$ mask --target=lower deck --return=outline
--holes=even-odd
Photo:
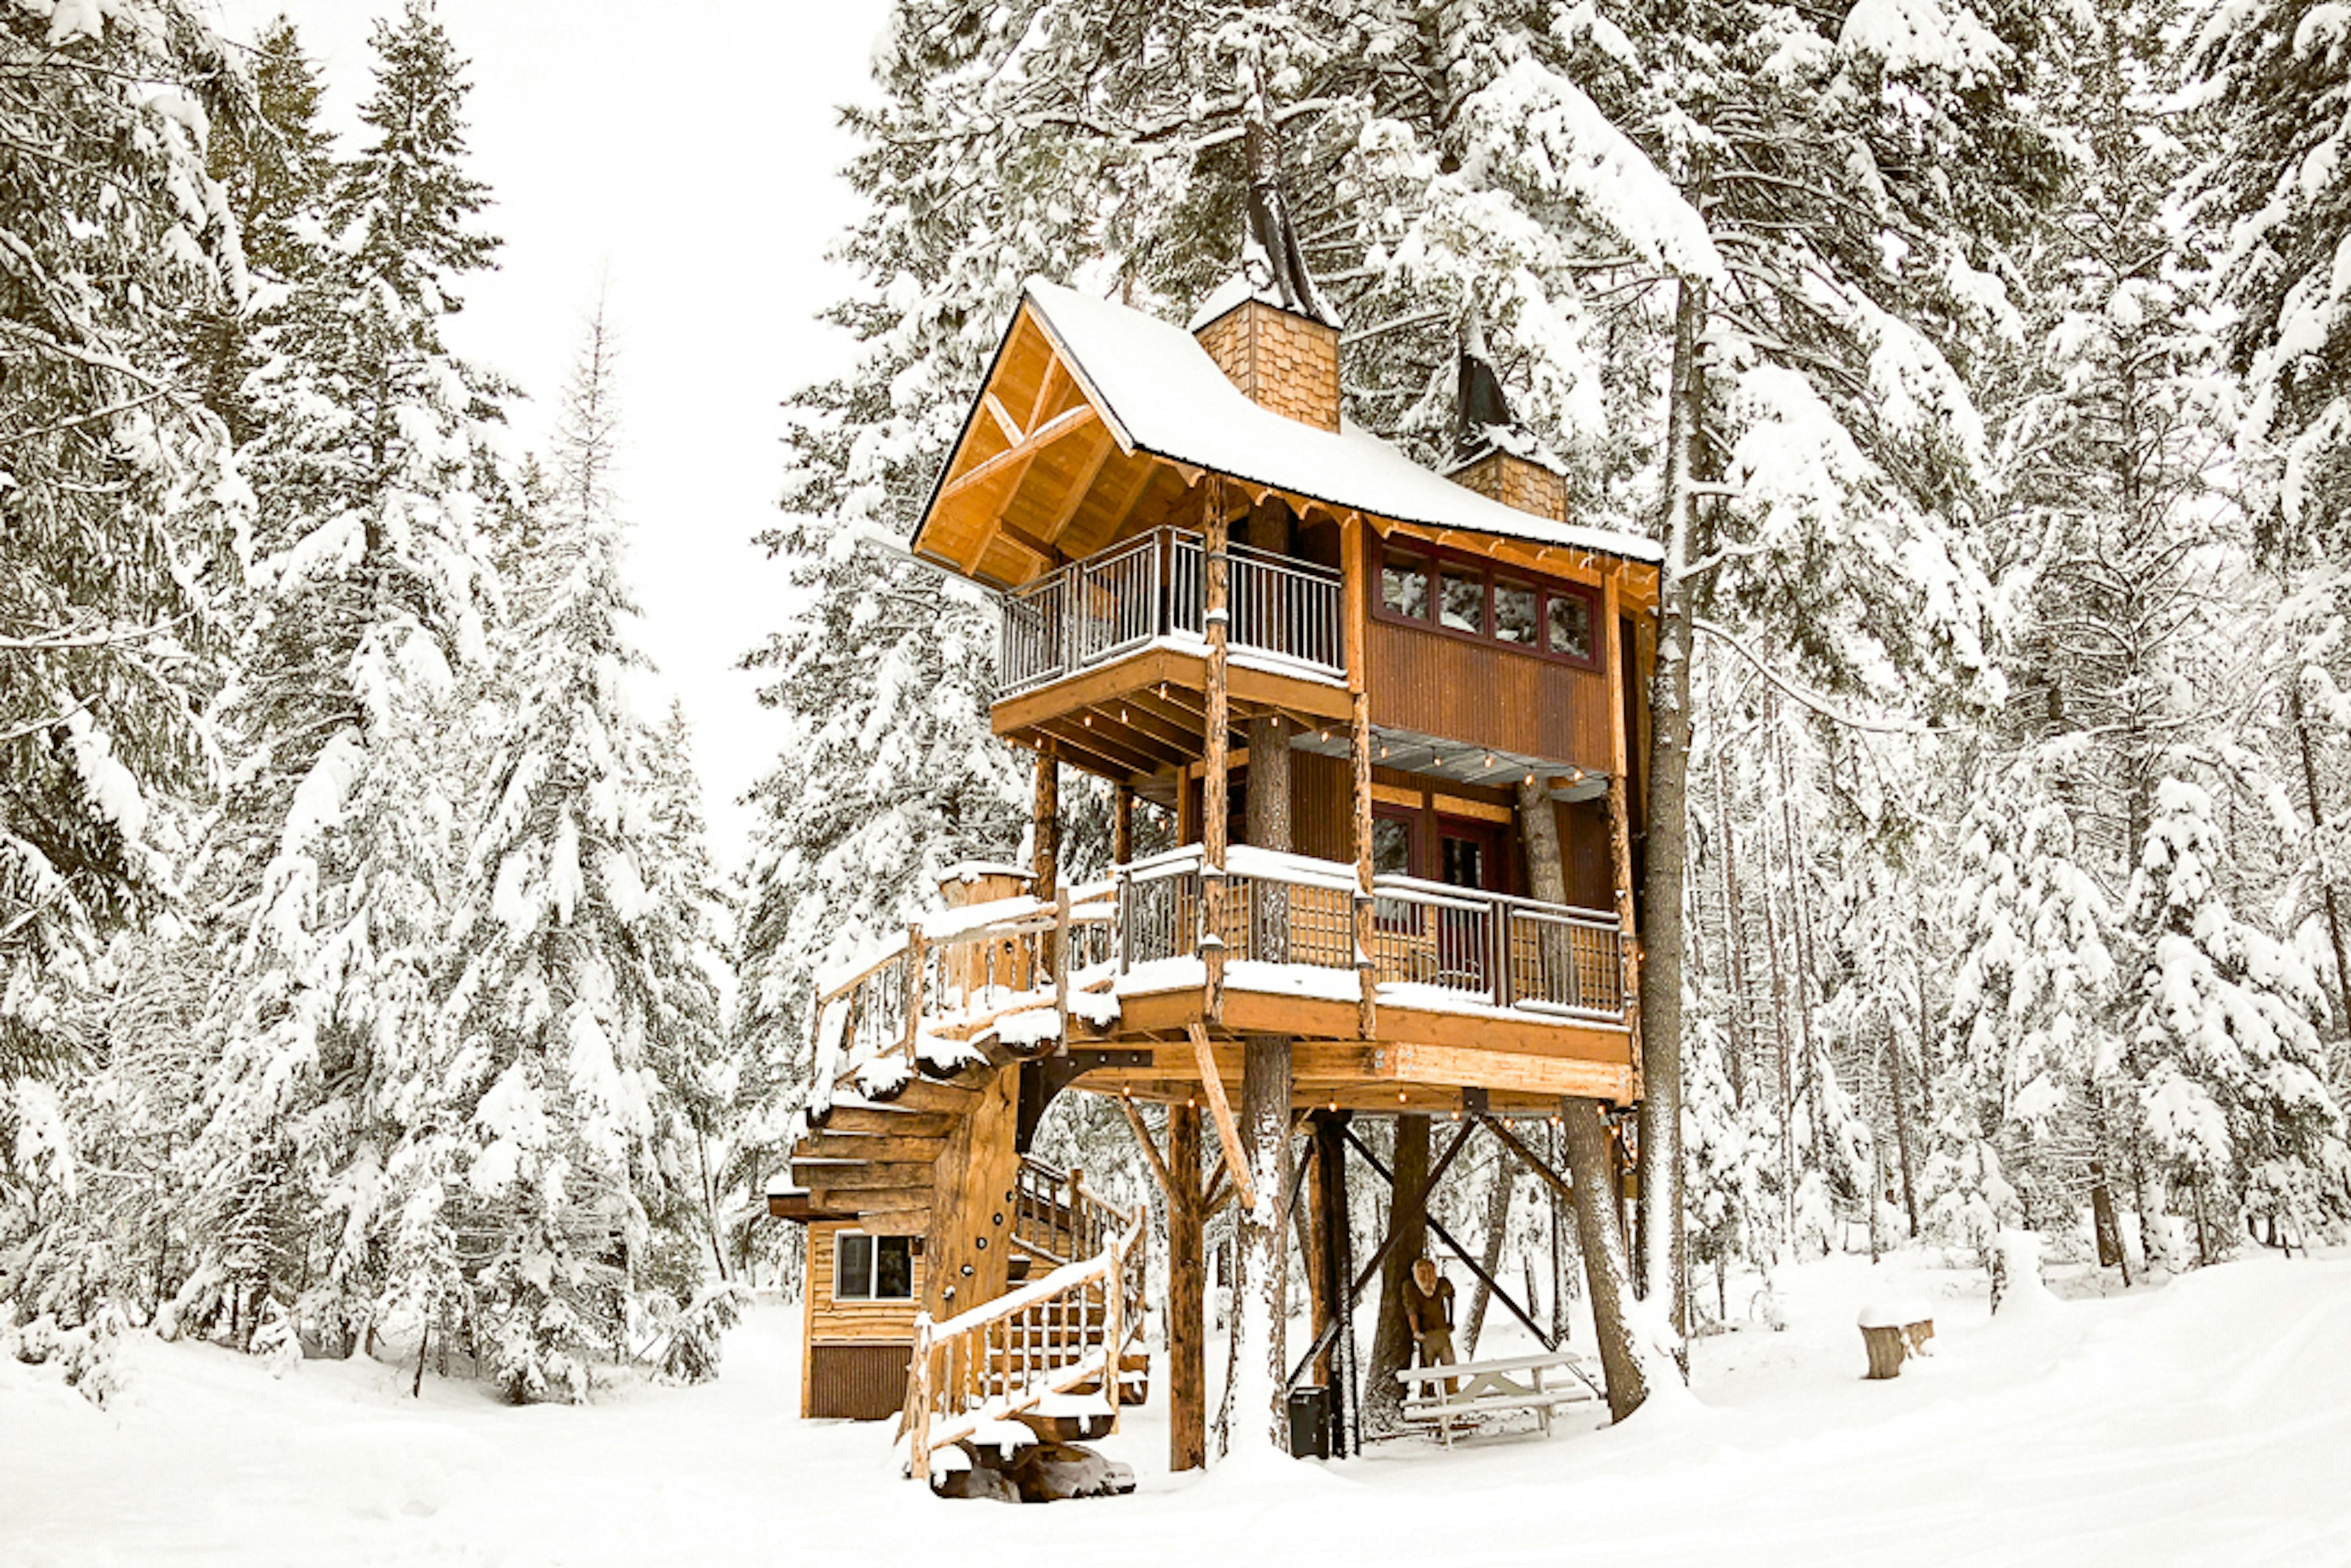
[[[1121,1019],[1110,1030],[1073,1028],[1068,1061],[1075,1088],[1157,1103],[1186,1103],[1202,1091],[1206,1069],[1190,1030],[1197,1027],[1217,1078],[1237,1097],[1248,1036],[1289,1038],[1294,1106],[1372,1112],[1445,1113],[1464,1108],[1465,1092],[1496,1113],[1550,1114],[1565,1096],[1630,1104],[1638,1092],[1629,1033],[1624,1026],[1510,1016],[1489,1009],[1472,1011],[1375,1004],[1370,1037],[1363,1035],[1359,1003],[1235,988],[1228,983],[1213,1022],[1206,986],[1121,996]]]

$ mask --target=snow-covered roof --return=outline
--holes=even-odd
[[[1025,287],[1026,299],[1099,411],[1130,447],[1169,460],[1399,523],[1481,533],[1647,562],[1662,560],[1659,546],[1635,535],[1549,520],[1492,501],[1417,465],[1390,443],[1349,423],[1335,434],[1295,421],[1254,403],[1232,383],[1191,335],[1169,321],[1034,277]]]

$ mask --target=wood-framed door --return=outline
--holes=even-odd
[[[1507,837],[1501,823],[1437,814],[1432,879],[1465,890],[1503,893],[1508,892]],[[1474,909],[1443,908],[1438,911],[1437,952],[1440,983],[1475,990],[1491,990],[1495,936],[1490,906]]]
[[[1510,893],[1508,831],[1503,823],[1437,814],[1435,841],[1428,868],[1423,874],[1431,880],[1467,889],[1502,894]]]

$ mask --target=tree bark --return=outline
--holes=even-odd
[[[1203,1239],[1204,1197],[1201,1169],[1201,1113],[1196,1105],[1174,1104],[1169,1108],[1167,1165],[1174,1192],[1168,1201],[1169,1296],[1166,1320],[1170,1392],[1170,1470],[1201,1469],[1207,1461],[1206,1345],[1206,1277]]]
[[[1716,810],[1723,860],[1722,893],[1724,906],[1727,985],[1730,1002],[1727,1020],[1729,1048],[1726,1066],[1735,1103],[1743,1106],[1746,1099],[1744,1018],[1746,1004],[1744,936],[1735,857],[1735,832],[1731,819],[1726,760],[1719,742],[1714,747],[1716,784]]]
[[[1517,1168],[1515,1158],[1502,1150],[1490,1175],[1485,1196],[1480,1260],[1487,1277],[1499,1280],[1510,1210],[1516,1186]],[[1475,1359],[1491,1295],[1484,1279],[1473,1281],[1462,1327],[1458,1353],[1463,1360]]]
[[[1600,1103],[1573,1098],[1563,1103],[1562,1112],[1580,1251],[1583,1254],[1596,1341],[1612,1420],[1621,1421],[1645,1403],[1649,1392],[1644,1365],[1626,1314],[1629,1272],[1619,1212],[1611,1194],[1614,1166]]]
[[[1249,1035],[1244,1039],[1244,1077],[1239,1127],[1258,1201],[1240,1218],[1240,1260],[1233,1328],[1234,1393],[1228,1431],[1228,1449],[1249,1445],[1259,1433],[1278,1450],[1286,1452],[1288,1436],[1285,1408],[1289,1215],[1281,1210],[1288,1191],[1290,1115],[1293,1092],[1290,1039],[1281,1035]],[[1278,716],[1250,721],[1244,833],[1249,845],[1286,852],[1292,842],[1289,725]],[[1247,936],[1247,956],[1278,962],[1287,961],[1288,904],[1270,884],[1258,883],[1251,903],[1254,927]],[[1272,538],[1261,507],[1252,540]]]
[[[1583,1260],[1594,1327],[1613,1419],[1622,1420],[1646,1399],[1649,1390],[1624,1305],[1630,1294],[1630,1277],[1617,1196],[1620,1190],[1600,1104],[1579,1099],[1562,1102],[1562,1117],[1569,1163],[1578,1249]],[[1534,825],[1550,811],[1540,786],[1519,785],[1519,813],[1528,828],[1530,886],[1536,899],[1565,904],[1566,880],[1555,830],[1542,834]],[[1382,1332],[1387,1327],[1384,1293]],[[1425,1125],[1421,1158],[1426,1165]],[[1547,844],[1550,853],[1539,852],[1538,844]],[[1375,1349],[1374,1375],[1380,1375]]]
[[[2338,1022],[2343,1029],[2351,1032],[2351,956],[2347,956],[2345,923],[2334,881],[2323,861],[2318,869],[2321,898],[2327,923],[2335,963]],[[2299,677],[2291,685],[2291,708],[2305,788],[2306,807],[2314,834],[2323,833],[2325,822],[2315,763],[2314,749]]]
[[[1413,1263],[1426,1253],[1426,1213],[1418,1197],[1426,1179],[1430,1162],[1430,1118],[1420,1113],[1395,1116],[1395,1138],[1391,1166],[1394,1177],[1386,1231],[1397,1239],[1383,1262],[1376,1326],[1364,1381],[1364,1401],[1366,1428],[1391,1431],[1397,1424],[1404,1393],[1394,1374],[1407,1368],[1412,1342],[1405,1311],[1405,1294]]]
[[[1678,1338],[1686,1333],[1687,1313],[1681,1292],[1685,1244],[1681,1208],[1681,1033],[1688,758],[1691,735],[1692,583],[1689,574],[1696,519],[1694,458],[1706,408],[1703,330],[1708,314],[1708,286],[1686,277],[1678,283],[1667,446],[1664,529],[1667,557],[1660,576],[1656,662],[1650,684],[1650,719],[1639,1008],[1643,1083],[1639,1119],[1644,1254],[1638,1264],[1647,1296],[1665,1309]]]
[[[1232,1330],[1232,1385],[1228,1395],[1228,1452],[1266,1446],[1286,1453],[1288,1437],[1282,1401],[1287,1375],[1286,1354],[1288,1219],[1281,1202],[1288,1188],[1288,1123],[1292,1089],[1290,1042],[1285,1036],[1249,1036],[1245,1038],[1243,1092],[1238,1122],[1258,1202],[1240,1215]]]
[[[1893,1103],[1899,1166],[1908,1235],[1914,1239],[1918,1236],[1919,1225],[1914,1177],[1913,1155],[1907,1103],[1907,1086],[1900,1041],[1889,1038],[1888,1046],[1891,1062],[1890,1093]],[[1920,1027],[1922,1044],[1926,1029],[1922,988]]]

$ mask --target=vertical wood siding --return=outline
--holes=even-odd
[[[924,1292],[925,1259],[918,1254],[912,1260],[914,1299],[906,1301],[836,1302],[832,1295],[836,1234],[848,1227],[836,1223],[813,1223],[809,1227],[807,1311],[810,1339],[820,1347],[825,1341],[912,1341],[913,1324]]]
[[[1296,853],[1344,863],[1353,862],[1352,781],[1349,763],[1344,759],[1293,750],[1290,759],[1292,774],[1292,841]]]
[[[1611,684],[1604,673],[1374,619],[1368,625],[1367,674],[1373,724],[1492,747],[1603,772],[1609,767],[1608,708]]]

